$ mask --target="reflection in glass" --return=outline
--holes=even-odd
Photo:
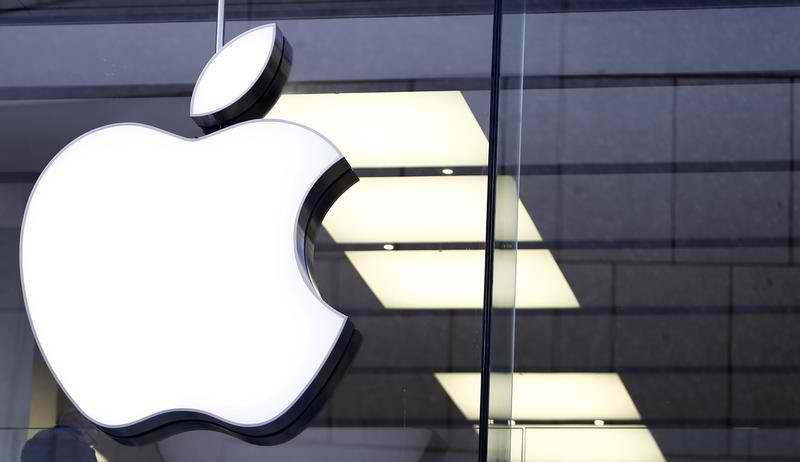
[[[661,2],[656,10],[640,1],[602,11],[610,2],[557,7],[545,13],[535,8],[526,17],[521,144],[520,199],[543,238],[539,242],[520,239],[519,248],[549,248],[581,308],[575,309],[516,310],[514,418],[524,435],[522,447],[525,461],[622,460],[651,461],[796,459],[800,454],[795,443],[798,432],[796,308],[797,304],[795,159],[798,61],[792,45],[800,12],[797,2],[762,3],[756,8],[739,8],[744,4],[697,1],[681,4]],[[539,384],[526,394],[516,377],[570,378],[555,389]],[[586,377],[613,377],[618,386],[582,388],[578,384]],[[594,403],[617,404],[623,390],[627,405],[616,412],[596,407]],[[533,273],[517,280],[518,289],[539,278]],[[530,405],[538,411],[522,418]]]
[[[483,260],[488,110],[488,82],[491,47],[490,1],[436,8],[412,4],[362,5],[361,10],[335,1],[313,15],[286,3],[277,9],[252,1],[247,7],[228,4],[228,37],[277,18],[282,31],[296,45],[292,79],[271,116],[303,122],[332,138],[366,183],[399,185],[395,201],[415,202],[431,220],[409,207],[401,211],[386,192],[366,191],[352,197],[354,205],[319,231],[312,269],[314,282],[327,302],[348,315],[364,338],[359,354],[327,403],[311,421],[308,429],[286,444],[268,448],[249,445],[225,435],[200,431],[183,433],[152,444],[124,446],[82,424],[98,453],[111,462],[139,461],[298,460],[475,460],[478,438],[472,422],[461,413],[433,375],[441,371],[480,372],[481,309],[457,299],[461,287],[440,287],[442,305],[424,299],[407,311],[391,309],[385,295],[365,281],[375,278],[357,270],[350,253],[411,255],[411,274],[428,267],[429,260],[416,252],[435,250],[448,257],[468,250],[471,259]],[[19,10],[0,7],[0,40],[20,46],[0,52],[10,71],[0,73],[0,222],[0,265],[4,265],[0,280],[0,341],[10,354],[0,356],[0,396],[0,416],[7,427],[50,429],[72,405],[56,388],[52,400],[33,393],[30,352],[35,351],[19,293],[17,267],[18,229],[27,194],[42,168],[66,142],[95,127],[116,122],[140,121],[189,138],[201,134],[187,115],[192,84],[213,50],[214,25],[206,5],[132,5],[122,8],[106,5],[72,5],[70,13],[40,4]],[[0,433],[2,455],[16,461],[30,435],[26,431]],[[436,184],[420,198],[402,197],[428,178]],[[36,421],[30,408],[46,408],[53,419]],[[482,287],[481,266],[467,268]],[[213,177],[208,179],[208,191],[220,185]],[[448,178],[453,186],[438,186],[439,178]],[[441,220],[444,213],[459,220]],[[119,358],[123,364],[138,358]]]

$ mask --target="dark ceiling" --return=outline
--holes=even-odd
[[[185,1],[130,0],[121,2],[104,0],[1,0],[0,5],[0,24],[49,23],[95,23],[173,21],[207,21],[216,19],[217,2],[208,0]],[[226,18],[232,20],[252,19],[257,20],[271,20],[309,18],[410,16],[421,15],[492,14],[494,2],[489,0],[420,1],[416,0],[355,0],[351,1],[331,0],[228,0],[226,4]],[[797,0],[528,0],[525,5],[526,12],[533,13],[600,11],[618,11],[742,7],[789,6],[797,4]],[[520,8],[521,3],[506,1],[506,12]]]

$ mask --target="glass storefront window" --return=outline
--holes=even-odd
[[[797,275],[795,264],[797,95],[796,2],[600,2],[530,2],[525,17],[524,58],[515,62],[523,66],[519,195],[541,235],[534,239],[518,238],[517,293],[552,277],[542,266],[521,276],[526,254],[551,255],[572,294],[541,309],[516,308],[512,425],[521,435],[515,444],[525,461],[590,461],[792,460],[800,456],[797,445],[796,338]]]
[[[216,2],[192,6],[149,1],[124,7],[103,1],[78,4],[11,6],[0,13],[0,38],[3,69],[0,73],[0,217],[3,221],[3,295],[0,400],[0,459],[18,461],[23,447],[46,446],[57,440],[92,444],[100,461],[135,461],[366,460],[475,459],[478,445],[477,417],[466,417],[441,384],[442,374],[480,372],[488,142],[487,136],[492,27],[491,2],[454,5],[351,3],[334,2],[303,7],[293,3],[227,2],[226,41],[258,25],[276,22],[295,50],[291,74],[283,96],[267,116],[305,124],[325,135],[341,150],[361,180],[332,206],[317,237],[311,270],[315,285],[326,302],[348,316],[363,340],[344,377],[305,431],[287,443],[274,446],[255,446],[221,433],[202,431],[185,432],[152,444],[128,446],[109,439],[80,415],[54,382],[33,341],[21,296],[16,258],[21,218],[27,196],[42,167],[69,141],[96,127],[117,122],[142,122],[190,138],[203,134],[187,115],[193,83],[214,50]]]
[[[81,415],[53,379],[31,333],[19,281],[19,233],[27,196],[45,165],[65,144],[93,128],[117,122],[145,123],[187,138],[203,135],[189,117],[189,100],[196,78],[214,51],[217,2],[136,1],[123,3],[99,1],[0,2],[0,444],[1,460],[156,461],[349,460],[642,461],[769,461],[798,459],[798,365],[795,177],[799,1],[672,0],[384,2],[228,1],[225,41],[259,25],[276,22],[294,47],[292,73],[281,98],[266,117],[296,121],[319,131],[339,147],[361,180],[333,203],[316,238],[310,272],[323,300],[350,318],[363,340],[344,376],[304,431],[283,445],[261,446],[208,430],[185,432],[153,443],[130,445],[108,438]]]

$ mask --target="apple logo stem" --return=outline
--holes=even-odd
[[[275,444],[294,436],[318,409],[347,368],[361,340],[348,318],[322,301],[309,274],[316,232],[327,210],[358,179],[335,145],[314,130],[291,122],[262,118],[278,99],[291,69],[292,48],[275,24],[247,30],[214,55],[200,75],[192,97],[190,114],[208,135],[193,140],[135,123],[107,125],[80,136],[56,155],[40,175],[27,203],[20,242],[20,265],[25,304],[36,340],[56,380],[78,409],[104,432],[128,444],[153,441],[178,432],[201,428],[222,431],[257,444]]]

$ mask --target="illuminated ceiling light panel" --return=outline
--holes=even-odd
[[[640,420],[640,416],[622,381],[616,373],[514,373],[513,378],[512,419],[516,421],[570,421],[581,420],[592,421],[596,419],[613,420]],[[477,421],[479,417],[480,373],[434,373],[435,377],[459,410],[470,420]]]
[[[524,438],[525,436],[524,429],[519,427],[511,427],[510,444],[510,462],[523,462],[524,452]]]
[[[460,91],[429,91],[424,92],[394,92],[284,95],[269,113],[268,118],[288,120],[302,124],[324,134],[340,149],[353,168],[482,166],[487,164],[488,152],[488,141]]]
[[[515,307],[522,309],[531,308],[579,308],[580,304],[549,250],[537,249],[517,250],[516,281],[516,292]]]
[[[529,427],[525,428],[524,458],[525,462],[583,462],[587,461],[600,462],[666,462],[664,457],[650,431],[644,427],[560,427],[556,426],[544,427]]]
[[[499,448],[501,439],[508,438],[510,457],[511,462],[584,462],[589,461],[612,462],[666,462],[664,457],[650,431],[645,426],[610,426],[599,428],[595,426],[579,425],[553,425],[543,426],[529,426],[490,427],[489,432],[496,432],[494,445]]]
[[[487,148],[486,138],[460,92],[399,92],[395,93],[284,95],[270,113],[270,117],[286,119],[305,124],[329,135],[354,167],[485,165]],[[484,242],[487,181],[485,176],[444,176],[425,177],[364,177],[334,203],[322,224],[337,243],[379,243],[391,251],[396,243]],[[387,308],[480,308],[482,304],[483,251],[431,252],[420,251],[412,254],[377,255],[360,252],[346,253],[376,295]],[[519,308],[578,307],[578,302],[549,251],[520,252],[518,274],[517,304]],[[523,204],[517,198],[517,183],[512,177],[504,176],[497,181],[498,204],[517,203],[517,223],[498,222],[495,233],[498,240],[541,241],[541,236]],[[390,281],[387,273],[404,276]],[[466,280],[471,281],[470,290],[464,290]],[[453,289],[444,286],[448,281]]]
[[[426,242],[484,242],[485,235],[487,176],[439,176],[435,177],[372,177],[362,178],[339,198],[330,209],[323,222],[324,227],[337,243],[403,243]],[[531,217],[522,203],[518,201],[517,238],[524,241],[540,241],[541,237]],[[508,197],[516,198],[516,182],[510,177],[500,177],[498,181],[498,201],[508,201]],[[514,234],[500,229],[498,223],[498,239],[515,239]]]
[[[93,447],[93,448],[97,462],[109,462],[109,461],[97,448]]]
[[[495,441],[490,444],[490,452],[497,453],[503,450],[501,446],[505,444],[509,444],[510,462],[523,462],[523,456],[524,440],[525,432],[524,427],[520,426],[513,426],[511,427],[499,425],[489,425],[489,439]],[[479,429],[477,424],[473,427],[477,435],[479,433]]]
[[[384,307],[392,309],[435,309],[482,308],[483,290],[484,251],[480,250],[413,250],[409,251],[346,251],[346,256]],[[549,250],[526,249],[517,251],[517,281],[516,308],[579,308],[579,303]]]

